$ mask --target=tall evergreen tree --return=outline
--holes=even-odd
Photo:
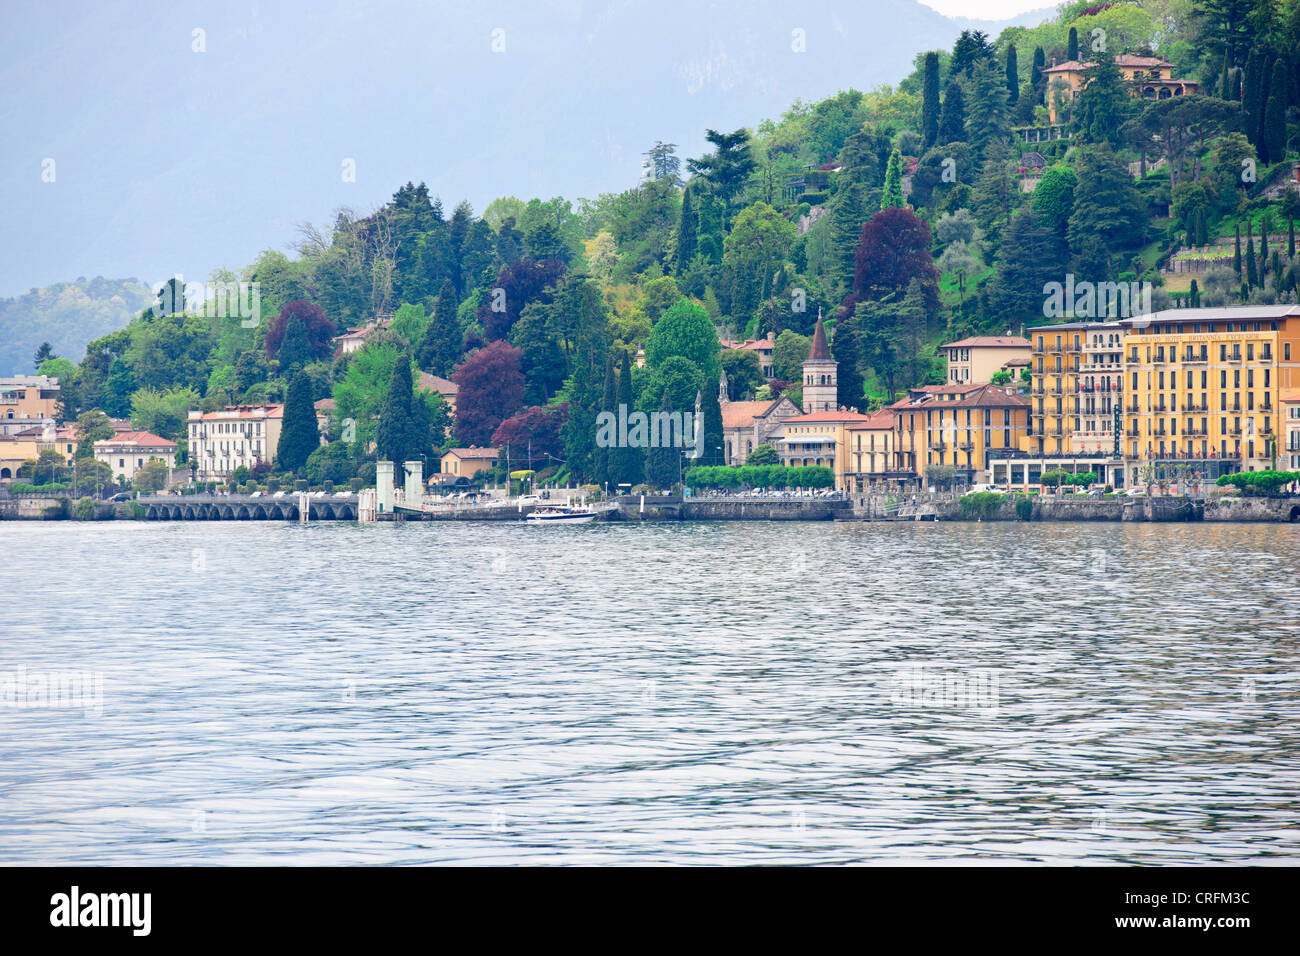
[[[680,276],[688,269],[696,254],[698,245],[697,238],[698,222],[693,199],[693,190],[688,188],[684,191],[680,214],[675,255],[675,272]]]
[[[1233,269],[1239,280],[1242,275],[1242,256],[1240,226],[1236,225],[1235,230]]]
[[[300,370],[291,381],[286,398],[280,435],[276,451],[276,455],[280,468],[297,473],[305,466],[308,457],[319,445],[319,434],[313,399],[312,379]]]
[[[966,113],[962,85],[955,79],[951,79],[946,86],[939,123],[938,136],[938,143],[943,144],[965,140],[965,127]]]
[[[900,152],[896,148],[891,154],[889,158],[881,204],[881,209],[897,208],[905,205],[905,199],[902,188],[902,165]]]
[[[455,288],[450,280],[444,280],[435,304],[433,316],[426,327],[417,350],[417,362],[421,368],[441,377],[449,377],[461,356],[464,337],[457,311],[458,303]]]
[[[405,352],[400,352],[381,408],[376,430],[377,458],[394,462],[397,467],[408,458],[418,441],[412,430],[411,414],[413,391],[411,369],[409,357]]]
[[[976,155],[982,155],[986,147],[992,140],[1008,140],[1010,127],[1010,111],[1005,84],[990,60],[982,60],[972,67],[967,88],[969,96],[966,113],[966,138]]]
[[[702,439],[701,457],[695,461],[697,465],[721,465],[725,463],[723,450],[724,434],[720,405],[718,398],[720,387],[720,376],[706,378],[701,397]]]
[[[39,371],[41,365],[47,360],[56,357],[51,344],[47,341],[43,341],[36,351],[34,358],[34,368]]]
[[[1078,33],[1076,27],[1069,27],[1067,42],[1067,52],[1066,56],[1068,61],[1076,61],[1079,56],[1079,52]]]
[[[1085,71],[1085,85],[1078,95],[1075,113],[1079,126],[1091,142],[1108,142],[1114,147],[1120,146],[1120,129],[1130,114],[1132,101],[1115,59],[1109,52],[1103,51],[1097,55],[1095,65]]]
[[[1286,111],[1287,103],[1287,79],[1284,60],[1279,57],[1272,70],[1267,104],[1264,110],[1262,132],[1260,143],[1261,159],[1267,162],[1279,162],[1285,158],[1287,133]]]
[[[609,413],[617,417],[617,383],[613,355],[610,351],[606,356],[605,383],[600,409],[602,413]],[[594,467],[594,479],[597,484],[604,486],[616,483],[611,467],[612,461],[611,448],[597,445],[593,453]]]
[[[837,403],[840,407],[861,409],[864,403],[865,385],[861,369],[861,356],[860,337],[856,318],[852,312],[837,318],[832,345],[833,356],[837,362]]]
[[[1008,93],[1008,104],[1014,106],[1018,101],[1020,93],[1020,88],[1018,75],[1017,48],[1012,44],[1008,44],[1006,55],[1006,82]]]
[[[289,320],[285,328],[285,332],[277,353],[281,375],[287,377],[311,362],[313,357],[305,326],[295,314]]]
[[[1246,281],[1248,288],[1253,289],[1260,284],[1257,270],[1252,225],[1247,219],[1247,244],[1245,257],[1246,265]]]
[[[832,201],[830,211],[830,241],[832,261],[828,270],[837,297],[841,298],[851,289],[854,273],[854,256],[863,225],[877,210],[870,201],[877,190],[872,190],[863,184],[854,182],[842,187]]]
[[[624,484],[632,486],[642,483],[645,471],[644,448],[629,443],[610,449],[611,486]],[[628,352],[625,350],[622,355],[618,379],[617,400],[621,410],[626,408],[625,414],[630,415],[634,408],[631,365]]]
[[[677,482],[680,465],[679,458],[683,451],[668,444],[649,448],[647,455],[647,483],[658,489],[669,489]],[[671,396],[666,387],[663,391],[659,411],[668,417],[673,411]],[[663,421],[671,421],[666,416]]]
[[[1034,51],[1031,69],[1030,79],[1036,105],[1040,105],[1044,102],[1046,85],[1043,72],[1046,67],[1046,57],[1042,46],[1036,46]]]
[[[930,52],[925,55],[923,79],[922,130],[924,148],[928,149],[934,146],[938,138],[940,105],[940,82],[938,53]]]

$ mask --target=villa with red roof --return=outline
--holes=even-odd
[[[145,465],[154,460],[162,461],[167,467],[169,472],[175,467],[177,444],[147,431],[125,431],[116,433],[115,437],[94,442],[94,457],[111,468],[115,480],[132,480]]]

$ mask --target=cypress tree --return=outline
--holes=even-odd
[[[670,445],[663,445],[649,448],[647,455],[647,481],[651,486],[661,489],[670,489],[677,480],[681,450]],[[670,416],[673,410],[669,392],[666,387],[663,392],[659,411],[666,416]],[[665,416],[664,421],[670,421]]]
[[[619,484],[627,484],[633,486],[642,482],[644,475],[644,448],[629,444],[610,449],[609,464],[611,488]],[[619,410],[626,409],[625,414],[630,415],[634,408],[631,366],[628,352],[624,351],[622,355],[617,387],[617,399]]]
[[[1273,67],[1267,103],[1263,113],[1261,143],[1262,151],[1269,162],[1278,162],[1285,159],[1287,126],[1286,119],[1287,81],[1284,62],[1280,57]]]
[[[696,460],[696,465],[723,465],[725,458],[722,447],[724,443],[724,434],[720,407],[718,399],[720,381],[720,377],[706,377],[701,399],[702,437],[702,453],[700,458]]]
[[[1007,48],[1006,61],[1006,79],[1009,97],[1008,104],[1013,106],[1018,102],[1019,94],[1017,51],[1014,45],[1009,44]]]
[[[936,52],[930,52],[925,55],[923,81],[922,128],[924,146],[927,150],[936,144],[939,128],[940,94],[939,60]]]
[[[282,376],[286,376],[296,371],[311,361],[313,357],[305,326],[298,316],[294,315],[289,318],[277,355]]]
[[[1295,249],[1295,238],[1294,219],[1288,221],[1288,257],[1293,260],[1296,254]]]
[[[1253,50],[1247,58],[1242,83],[1242,110],[1245,115],[1245,131],[1249,141],[1259,149],[1257,134],[1261,110],[1258,101],[1260,89],[1261,55]]]
[[[860,369],[861,349],[857,317],[851,313],[837,320],[834,333],[832,353],[838,363],[837,376],[837,404],[846,408],[862,408],[864,399],[865,385]]]
[[[945,89],[938,131],[938,142],[943,144],[965,141],[965,114],[964,97],[960,83],[954,79],[949,81]]]
[[[399,353],[381,409],[376,431],[377,454],[379,459],[391,461],[398,465],[406,460],[418,442],[412,431],[412,416],[411,412],[413,391],[410,361],[405,351]]]
[[[1268,237],[1269,221],[1267,209],[1261,219],[1261,261],[1267,260],[1269,254],[1268,243]]]
[[[308,456],[320,445],[318,428],[312,396],[312,386],[310,378],[300,370],[291,381],[285,402],[282,425],[276,455],[280,468],[298,473],[305,466]]]
[[[894,148],[889,158],[881,204],[881,210],[905,206],[905,200],[902,189],[902,183],[901,156],[898,150]]]
[[[457,312],[458,303],[455,288],[450,280],[444,280],[435,305],[433,317],[427,325],[417,350],[417,361],[420,367],[438,376],[449,377],[461,355],[464,337]]]
[[[1246,276],[1247,285],[1251,290],[1259,285],[1259,278],[1256,264],[1252,225],[1249,219],[1247,223]]]
[[[1197,279],[1193,278],[1190,284],[1189,297],[1191,308],[1199,308],[1200,304],[1199,291]]]
[[[688,188],[684,191],[679,223],[675,260],[676,272],[679,276],[684,273],[696,255],[698,244],[697,240],[698,223],[693,201],[693,190]]]
[[[1235,226],[1235,234],[1233,267],[1235,274],[1240,278],[1242,274],[1242,255],[1241,246],[1240,225]]]
[[[1068,33],[1067,46],[1067,60],[1073,61],[1078,59],[1079,54],[1078,37],[1077,29],[1071,26]]]
[[[1231,100],[1230,77],[1230,48],[1225,46],[1225,49],[1220,80],[1219,91],[1220,97],[1226,100]]]
[[[1036,46],[1033,55],[1030,78],[1036,104],[1043,104],[1045,97],[1045,83],[1043,77],[1043,72],[1046,66],[1044,49],[1040,46]]]
[[[612,353],[607,353],[605,382],[600,411],[613,414],[617,420],[616,398],[616,383],[613,357]],[[611,483],[610,455],[611,449],[597,444],[594,453],[594,481],[603,486]]]

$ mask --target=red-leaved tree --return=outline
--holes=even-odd
[[[939,274],[930,252],[931,234],[928,226],[909,209],[896,207],[882,210],[864,224],[854,258],[855,268],[853,291],[844,303],[844,314],[851,314],[858,301],[883,299],[893,294],[904,295],[912,279],[920,280],[928,309],[937,308]]]
[[[331,352],[330,341],[337,333],[337,326],[318,305],[306,300],[295,300],[284,305],[276,317],[271,320],[264,342],[265,350],[269,358],[273,359],[277,357],[289,321],[295,317],[302,323],[313,357],[317,359],[326,357]]]
[[[562,458],[563,441],[561,431],[569,416],[569,404],[566,402],[551,406],[534,406],[523,409],[501,423],[492,436],[491,445],[495,447],[510,445],[512,449],[512,459],[521,460],[529,448],[535,461],[539,462],[546,455]]]
[[[487,446],[499,425],[522,407],[525,383],[522,368],[522,351],[499,339],[473,353],[453,371],[452,379],[459,387],[456,398],[455,438],[463,445]]]

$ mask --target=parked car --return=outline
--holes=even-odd
[[[527,503],[538,503],[542,500],[540,496],[535,494],[529,494],[527,495],[523,495],[518,498],[518,502],[522,504]]]
[[[1124,496],[1135,497],[1145,497],[1148,491],[1144,488],[1132,488],[1121,492]]]
[[[282,498],[286,496],[287,492],[283,490],[281,490],[274,493],[271,497],[278,498]]]
[[[120,492],[107,499],[111,502],[124,502],[132,499],[132,495],[127,492]]]

